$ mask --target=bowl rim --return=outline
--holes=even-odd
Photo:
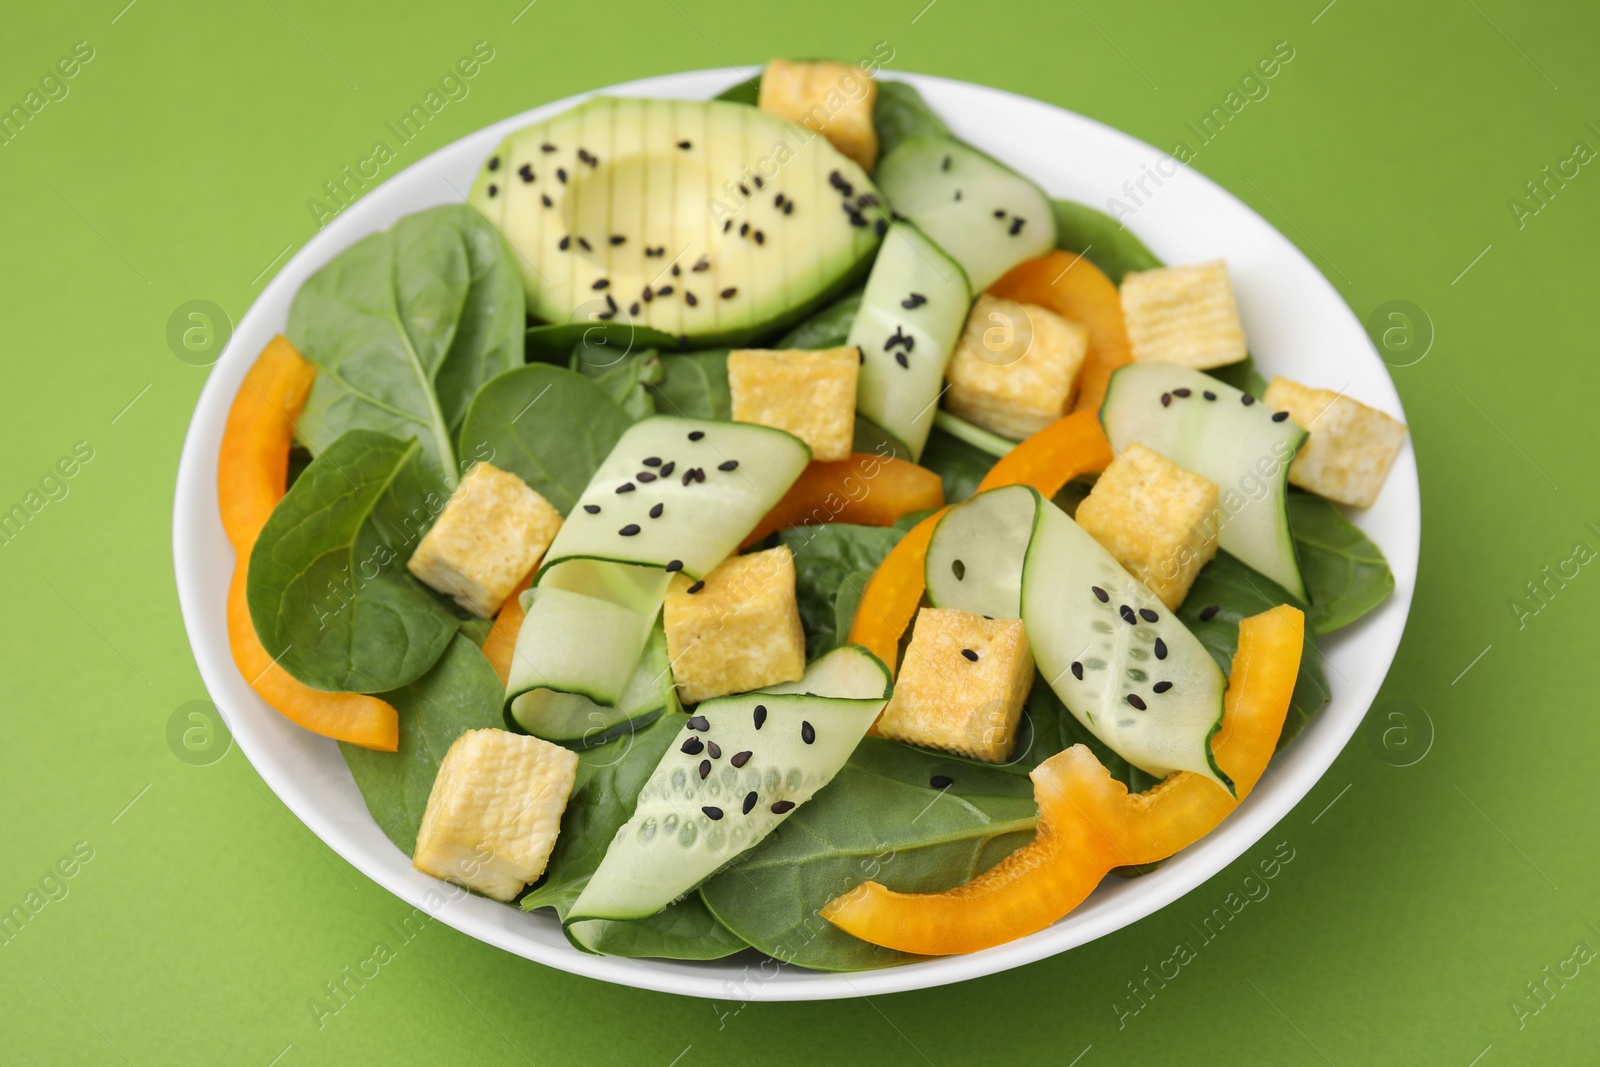
[[[1149,875],[1111,888],[1103,884],[1085,904],[1051,927],[992,949],[872,971],[829,974],[776,963],[752,950],[724,960],[693,963],[588,955],[561,940],[533,937],[524,922],[556,923],[546,915],[521,912],[421,876],[386,838],[391,857],[365,853],[377,824],[364,828],[336,817],[316,797],[324,789],[354,791],[346,769],[342,783],[323,766],[316,781],[276,749],[330,750],[343,770],[334,741],[299,731],[253,694],[231,661],[222,606],[232,559],[216,509],[216,454],[223,421],[244,374],[274,332],[299,281],[358,237],[392,223],[392,201],[406,201],[402,214],[466,197],[443,173],[442,162],[469,152],[485,153],[507,133],[602,93],[702,99],[760,71],[761,67],[724,67],[662,75],[579,93],[482,127],[418,160],[365,193],[304,243],[263,289],[240,320],[200,393],[181,451],[174,502],[173,535],[175,578],[185,627],[202,679],[246,758],[279,799],[328,847],[399,898],[479,940],[563,971],[637,988],[742,1002],[836,999],[933,987],[1003,971],[1077,947],[1156,912],[1226,868],[1269,832],[1318,783],[1354,734],[1389,670],[1407,620],[1415,583],[1422,517],[1415,459],[1409,435],[1376,509],[1351,520],[1372,525],[1379,507],[1390,530],[1381,543],[1397,582],[1390,599],[1354,626],[1323,639],[1324,657],[1359,648],[1363,668],[1357,681],[1341,678],[1333,700],[1272,763],[1251,796],[1218,828]],[[1338,346],[1360,346],[1377,370],[1367,364],[1362,398],[1404,420],[1398,393],[1360,324],[1326,277],[1277,229],[1200,172],[1185,166],[1166,180],[1186,192],[1176,199],[1200,198],[1272,246],[1273,271],[1292,273],[1298,286],[1308,287]],[[983,85],[909,72],[882,72],[879,77],[909,82],[933,100],[964,98],[977,112],[998,106],[1073,128],[1075,134],[1129,160],[1171,158],[1143,141],[1063,108]],[[935,105],[957,134],[984,144],[981,128],[964,112],[958,121]],[[414,195],[408,187],[442,175],[447,189]],[[1047,190],[1062,183],[1033,174]]]

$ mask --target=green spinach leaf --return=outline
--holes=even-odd
[[[935,426],[931,432],[920,461],[921,465],[939,474],[943,483],[946,502],[953,503],[966,499],[975,493],[980,482],[996,462],[995,457]]]
[[[662,355],[662,376],[660,381],[646,386],[655,400],[657,410],[662,414],[701,419],[728,420],[732,418],[732,403],[727,368],[727,349]]]
[[[874,111],[874,122],[880,141],[880,158],[887,155],[902,142],[913,137],[925,135],[947,137],[951,135],[948,125],[929,108],[915,88],[908,83],[895,81],[878,81]]]
[[[691,893],[655,915],[643,919],[627,921],[584,920],[565,930],[570,941],[585,951],[617,956],[699,960],[720,959],[749,947],[715,918],[698,895]]]
[[[1054,200],[1053,207],[1057,228],[1057,248],[1081,254],[1102,270],[1114,283],[1119,284],[1127,273],[1158,268],[1164,265],[1133,233],[1117,220],[1083,204],[1065,200]]]
[[[1302,607],[1286,591],[1225,552],[1221,552],[1201,570],[1177,614],[1195,635],[1226,673],[1230,671],[1237,647],[1239,621],[1284,603]],[[1330,698],[1325,662],[1315,642],[1313,629],[1308,626],[1298,676],[1278,747],[1291,740]],[[1210,612],[1210,618],[1202,619],[1201,614]]]
[[[1382,603],[1393,591],[1395,583],[1393,575],[1379,547],[1345,519],[1336,505],[1324,498],[1303,492],[1291,492],[1287,499],[1291,527],[1301,566],[1312,600],[1308,622],[1317,634],[1327,634],[1355,621]]]
[[[1206,371],[1208,375],[1254,396],[1258,399],[1263,397],[1268,383],[1258,370],[1251,355],[1247,354],[1242,361]]]
[[[598,467],[633,420],[607,396],[603,388],[579,373],[544,363],[533,363],[500,375],[485,385],[471,406],[461,436],[464,455],[489,462],[519,475],[564,515],[570,511]]]
[[[350,428],[417,438],[428,461],[441,470],[450,487],[460,475],[454,441],[470,402],[484,382],[521,362],[525,316],[524,290],[511,248],[493,226],[466,205],[443,205],[403,218],[390,230],[371,235],[342,252],[303,284],[290,307],[286,335],[318,370],[309,398],[296,424],[297,438],[319,454]]]
[[[762,74],[758,72],[754,76],[736,83],[717,95],[712,99],[755,106],[758,102]]]
[[[654,348],[619,356],[607,346],[595,346],[585,341],[575,346],[571,358],[571,368],[596,382],[614,403],[635,421],[656,414],[655,401],[646,386],[660,383],[664,375],[660,357]]]
[[[416,440],[402,441],[369,430],[351,430],[329,444],[299,477],[265,523],[250,559],[247,592],[253,624],[267,652],[300,682],[327,691],[383,692],[414,682],[433,666],[457,630],[457,619],[446,603],[405,570],[412,550],[444,506],[450,494]]]
[[[640,790],[685,722],[682,713],[667,711],[638,730],[601,745],[580,751],[577,779],[561,821],[561,829],[543,879],[519,901],[525,911],[550,906],[564,919],[598,866],[618,829],[632,816]]]
[[[862,293],[858,291],[847,295],[822,309],[798,324],[773,346],[778,349],[826,349],[844,346],[861,303]]]
[[[902,530],[840,523],[826,523],[786,529],[779,533],[779,542],[789,546],[795,557],[797,599],[807,645],[807,660],[814,659],[842,644],[849,625],[839,626],[841,598],[847,600],[851,617],[861,594],[858,587],[846,595],[850,578],[865,573],[868,577],[904,534]]]
[[[652,328],[636,325],[629,321],[604,321],[545,324],[528,328],[524,337],[526,362],[548,362],[566,366],[576,344],[583,343],[596,347],[607,346],[624,354],[643,348],[671,348],[678,343],[673,336]]]
[[[341,742],[340,749],[372,817],[390,840],[408,855],[412,855],[426,805],[443,758],[456,739],[472,729],[503,728],[502,709],[504,689],[495,672],[476,645],[463,635],[456,635],[431,671],[409,685],[382,695],[397,710],[400,720],[399,749],[392,753],[378,752]]]
[[[1032,839],[1036,816],[1031,781],[1024,776],[956,760],[872,736],[864,739],[838,776],[768,837],[702,886],[700,894],[717,918],[743,940],[778,960],[820,970],[841,971],[886,966],[918,958],[863,942],[826,922],[816,913],[828,900],[870,878],[898,891],[937,892],[966,882]],[[952,779],[943,791],[929,784],[939,774]]]

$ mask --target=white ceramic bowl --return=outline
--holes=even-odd
[[[732,1000],[812,1000],[887,993],[940,985],[1004,970],[1073,948],[1149,915],[1204,882],[1242,854],[1307,795],[1349,740],[1378,691],[1400,640],[1413,594],[1421,527],[1416,463],[1408,443],[1376,506],[1353,519],[1383,550],[1395,574],[1396,592],[1380,609],[1323,642],[1334,699],[1272,765],[1250,798],[1214,832],[1149,875],[1132,880],[1110,879],[1069,916],[1042,932],[986,951],[878,971],[838,975],[764,966],[753,952],[709,964],[589,956],[569,946],[549,913],[532,914],[456,891],[416,871],[371,819],[334,742],[297,728],[258,698],[233,665],[226,638],[225,595],[234,560],[217,513],[216,461],[225,415],[243,376],[270,337],[284,327],[293,294],[312,273],[356,240],[428,205],[462,201],[482,161],[506,133],[578,103],[577,96],[504,120],[445,147],[388,180],[338,216],[291,259],[242,319],[202,392],[181,457],[174,520],[176,575],[183,617],[203,679],[247,758],[286,805],[331,848],[388,890],[475,938],[552,967],[639,988]],[[1235,282],[1251,348],[1264,371],[1339,390],[1403,419],[1398,394],[1361,326],[1332,286],[1285,237],[1233,196],[1190,168],[1180,167],[1139,210],[1132,226],[1158,256],[1173,264],[1225,257]],[[1073,113],[990,88],[925,76],[905,75],[959,136],[1041,183],[1048,193],[1099,206],[1163,155],[1151,146]],[[753,72],[724,69],[657,77],[604,90],[611,94],[706,99]]]

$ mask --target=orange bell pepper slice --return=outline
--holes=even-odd
[[[1117,286],[1094,263],[1074,253],[1058,251],[1018,265],[990,287],[989,292],[996,296],[1044,307],[1085,326],[1090,334],[1085,362],[1076,381],[1074,401],[1075,410],[1095,412],[1103,402],[1112,372],[1133,359]]]
[[[876,569],[862,596],[847,639],[868,649],[894,671],[898,660],[900,638],[915,616],[924,594],[924,565],[926,550],[943,509],[912,528]],[[1055,422],[1023,441],[995,464],[979,485],[979,491],[1014,484],[1028,484],[1052,498],[1067,482],[1081,474],[1106,468],[1113,454],[1094,413],[1080,410]]]
[[[286,491],[288,462],[296,420],[309,392],[316,371],[284,337],[278,335],[268,344],[243,381],[227,416],[218,462],[219,508],[224,528],[237,557],[228,593],[227,614],[230,647],[239,672],[262,698],[290,720],[311,731],[368,748],[396,752],[399,732],[397,709],[378,698],[361,694],[329,693],[302,685],[276,663],[259,641],[249,613],[246,592],[249,558],[263,525]]]
[[[906,514],[944,506],[943,484],[937,473],[905,460],[868,453],[854,453],[845,461],[810,463],[782,498],[745,539],[741,547],[752,545],[775,531],[810,524],[838,522],[887,527]]]
[[[502,606],[482,647],[482,651],[500,679],[502,685],[508,684],[510,670],[515,654],[516,641],[525,617],[520,601],[521,594],[531,586],[537,565],[513,591]]]
[[[820,913],[840,929],[869,942],[913,954],[944,955],[992,947],[1043,929],[1079,905],[1114,867],[1163,860],[1212,831],[1255,786],[1271,758],[1290,703],[1302,651],[1304,616],[1287,604],[1242,621],[1226,697],[1223,726],[1212,742],[1217,763],[1236,785],[1239,801],[1205,777],[1178,771],[1146,793],[1130,795],[1081,744],[1050,757],[1031,772],[1039,811],[1036,839],[972,881],[943,893],[906,895],[869,881],[827,903]]]

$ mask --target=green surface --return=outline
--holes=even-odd
[[[620,12],[567,2],[338,7],[293,0],[237,6],[114,0],[9,10],[0,47],[0,103],[19,103],[79,40],[94,55],[0,152],[6,416],[0,429],[0,502],[39,508],[20,532],[0,536],[8,742],[0,752],[0,905],[39,909],[0,949],[6,1060],[22,1063],[596,1063],[694,1067],[759,1050],[767,1063],[916,1064],[1161,1062],[1295,1064],[1592,1062],[1600,1024],[1600,885],[1594,694],[1583,672],[1600,620],[1600,581],[1585,564],[1600,545],[1591,258],[1600,217],[1600,177],[1587,165],[1538,204],[1523,187],[1600,139],[1594,5],[1289,3],[1119,4],[823,3],[778,18],[758,6],[671,0]],[[206,370],[173,356],[167,323],[188,301],[213,300],[235,320],[318,224],[306,201],[388,141],[384,178],[479,125],[566,94],[656,73],[761,61],[773,54],[867,56],[884,40],[890,67],[983,82],[1064,105],[1167,148],[1283,40],[1295,56],[1192,161],[1299,243],[1363,320],[1393,300],[1424,308],[1432,349],[1387,326],[1424,482],[1423,566],[1410,628],[1370,721],[1304,803],[1230,868],[1159,914],[1064,956],[955,987],[822,1005],[708,1002],[610,987],[528,963],[417,917],[328,851],[276,801],[236,750],[203,752],[206,721],[186,718],[205,695],[182,632],[171,577],[170,508],[177,452]],[[494,55],[407,144],[387,129],[482,40]],[[80,441],[72,478],[49,477]]]

